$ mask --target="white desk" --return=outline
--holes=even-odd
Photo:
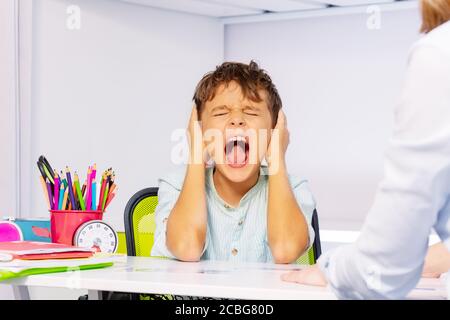
[[[2,283],[14,285],[16,299],[29,299],[28,287],[34,286],[79,289],[88,289],[90,299],[99,297],[98,291],[116,291],[138,293],[151,293],[246,299],[335,299],[334,294],[328,288],[306,286],[280,281],[280,275],[288,270],[299,269],[297,265],[283,265],[252,263],[239,263],[203,261],[195,263],[191,263],[140,257],[122,257],[110,268],[77,272],[36,275],[8,281]],[[422,279],[418,287],[411,293],[410,298],[429,299],[446,299],[445,285],[441,279]]]

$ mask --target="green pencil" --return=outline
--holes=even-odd
[[[109,191],[109,185],[107,182],[104,194],[104,198],[103,198],[101,210],[103,211],[105,207]]]
[[[68,184],[66,178],[62,178],[63,176],[63,172],[61,169],[60,175],[62,180],[62,184],[63,183],[65,188],[67,188]]]
[[[75,171],[74,176],[74,181],[76,192],[77,193],[81,208],[81,210],[85,211],[86,210],[84,200],[81,191],[80,187],[79,180],[77,173]]]

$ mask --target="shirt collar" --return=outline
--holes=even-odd
[[[241,199],[237,207],[233,207],[229,204],[224,201],[218,194],[214,184],[213,175],[214,171],[214,167],[207,168],[206,177],[206,181],[207,185],[211,191],[213,196],[223,205],[231,210],[235,210],[239,208],[251,199],[253,195],[261,189],[264,185],[267,180],[268,174],[267,166],[261,166],[257,183],[251,188],[247,192]]]

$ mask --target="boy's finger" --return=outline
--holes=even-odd
[[[278,115],[277,125],[275,125],[279,128],[282,128],[286,126],[286,118],[284,113],[280,108]]]
[[[190,121],[192,122],[198,120],[197,113],[197,109],[195,105],[194,105],[191,112]]]

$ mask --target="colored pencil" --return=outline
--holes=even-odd
[[[108,199],[108,201],[106,203],[104,210],[106,210],[106,209],[114,197],[115,197],[116,193],[112,193]]]
[[[110,188],[109,191],[109,193],[107,199],[107,204],[110,200],[110,198],[111,198],[113,193],[116,193],[118,188],[116,188],[116,192],[112,192]]]
[[[54,175],[54,203],[53,208],[54,210],[58,210],[59,204],[60,185],[60,181],[56,172],[55,170]]]
[[[113,183],[109,190],[109,193],[115,192],[113,191],[115,190],[117,185],[114,183]]]
[[[41,155],[38,160],[43,166],[43,167],[47,173],[48,176],[50,181],[53,185],[54,182],[53,180],[53,176],[52,174],[54,171],[47,159],[42,155]]]
[[[76,170],[72,175],[68,166],[62,171],[53,170],[44,156],[40,156],[37,163],[40,174],[39,178],[46,200],[49,210],[72,210],[89,211],[93,210],[100,211],[104,211],[115,197],[117,193],[117,186],[115,183],[115,173],[111,167],[101,173],[101,177],[98,182],[96,178],[97,172],[97,164],[88,167],[87,177],[82,187]]]
[[[88,210],[95,210],[96,208],[95,209],[96,199],[95,201],[96,194],[96,190],[94,190],[94,182],[96,187],[96,181],[95,183],[96,177],[96,169],[97,167],[95,163],[91,168],[91,172],[90,189],[89,207],[90,209]]]
[[[92,175],[92,169],[90,166],[88,169],[87,175],[87,179],[86,196],[86,210],[91,210],[91,202],[92,196],[91,191],[91,187],[92,179],[91,181]]]
[[[110,182],[109,185],[110,183],[110,189],[113,184],[115,180],[115,173],[116,172],[112,171]]]
[[[92,180],[95,180],[96,178],[96,172],[97,170],[96,171],[97,168],[95,163],[92,168]]]
[[[50,205],[50,207],[53,211],[54,205],[54,204],[52,192],[51,186],[50,182],[48,178],[46,178],[46,182],[47,190],[49,197]]]
[[[104,211],[107,200],[108,195],[109,191],[109,183],[107,182],[105,191],[104,196],[102,202],[102,211]]]
[[[48,208],[51,209],[50,203],[51,199],[51,197],[48,193],[47,188],[47,186],[43,176],[41,176],[39,177],[43,190],[43,191],[46,196],[45,196],[47,204],[48,204]]]
[[[97,184],[98,183],[94,182],[92,184],[92,208],[90,209],[95,210],[97,206],[96,205],[97,188]]]
[[[99,203],[98,204],[97,210],[102,210],[102,205],[104,194],[105,189],[106,185],[106,173],[105,171],[102,175],[100,187]]]
[[[67,206],[68,194],[68,188],[66,188],[64,194],[62,206],[62,210],[66,210]]]
[[[73,182],[72,188],[74,196],[76,207],[78,211],[81,208],[80,205],[78,197],[75,186],[75,183]]]
[[[80,188],[79,179],[77,172],[75,172],[74,175],[74,181],[76,192],[78,196],[78,198],[80,205],[82,211],[86,210],[85,204],[82,193]]]
[[[53,176],[48,170],[46,166],[44,164],[43,168],[47,177],[48,179],[49,177],[49,183],[50,181],[53,185],[54,184],[54,180]]]
[[[77,208],[75,201],[73,190],[71,186],[72,186],[72,181],[70,171],[68,167],[66,165],[66,175],[68,184],[69,194],[69,198],[71,206],[72,209],[73,207],[73,210],[76,210]]]
[[[60,186],[59,201],[58,206],[58,210],[63,210],[62,203],[63,205],[63,200],[65,189],[64,184],[61,184]]]
[[[45,178],[46,180],[47,176],[42,163],[38,161],[37,164],[37,165],[42,177],[43,177],[45,183]]]
[[[62,170],[60,171],[61,183],[63,183],[65,188],[67,188],[68,185],[67,180],[66,178],[63,178],[63,172]]]

